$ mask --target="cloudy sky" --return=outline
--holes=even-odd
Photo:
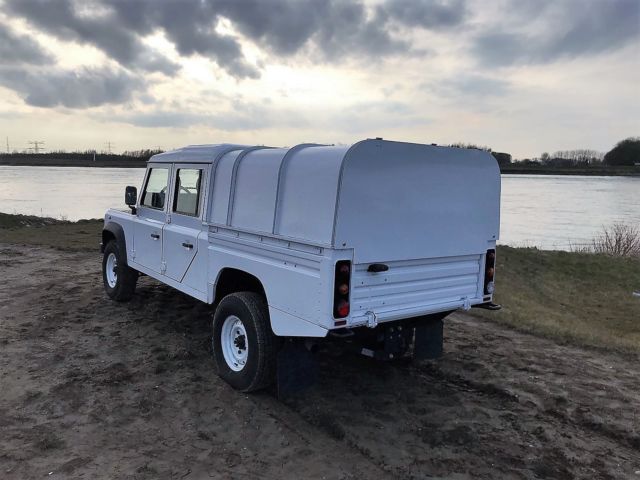
[[[109,140],[117,151],[160,146],[165,149],[192,143],[236,142],[253,144],[290,145],[304,142],[349,143],[368,136],[429,143],[474,142],[521,158],[549,151],[584,148],[606,151],[623,138],[640,135],[640,0],[186,0],[180,1],[158,0],[0,0],[0,139],[8,135],[11,149],[25,149],[29,140],[45,140],[47,149],[103,149]]]

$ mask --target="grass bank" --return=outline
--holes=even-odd
[[[22,215],[16,215],[0,213],[0,243],[6,243],[48,246],[69,251],[78,250],[85,251],[90,250],[98,252],[103,221],[101,219],[83,220],[72,222],[50,218]]]
[[[640,259],[612,257],[600,254],[546,251],[529,248],[498,247],[495,300],[504,306],[500,312],[488,312],[476,309],[471,310],[472,314],[525,331],[573,344],[619,350],[640,352],[640,298],[632,296],[632,292],[640,289]],[[102,220],[85,220],[75,223],[30,216],[0,214],[0,243],[7,243],[49,246],[65,250],[77,250],[98,252]]]
[[[473,309],[472,314],[479,316],[526,331],[555,339],[561,342],[626,351],[640,352],[640,298],[633,296],[631,292],[640,290],[640,258],[629,258],[615,257],[599,254],[552,251],[543,251],[532,248],[499,247],[497,252],[496,287],[495,301],[504,305],[499,313]]]

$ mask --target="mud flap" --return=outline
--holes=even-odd
[[[318,370],[317,363],[312,352],[306,347],[302,341],[287,340],[279,352],[277,356],[276,387],[276,394],[278,398],[282,398],[310,387],[316,382]]]
[[[426,318],[416,324],[415,329],[414,354],[414,358],[418,360],[427,359],[437,359],[443,355],[443,318]]]

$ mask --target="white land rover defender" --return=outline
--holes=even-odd
[[[145,274],[215,307],[212,330],[212,352],[220,376],[237,389],[249,392],[276,383],[285,391],[312,379],[310,346],[328,335],[339,337],[365,355],[382,359],[396,358],[409,352],[420,358],[434,358],[442,354],[442,318],[457,309],[473,307],[500,308],[493,304],[495,249],[499,231],[500,175],[496,159],[485,151],[367,139],[350,146],[303,144],[288,149],[226,144],[191,146],[153,156],[149,161],[139,199],[135,187],[126,187],[125,202],[131,210],[107,210],[102,238],[104,286],[109,297],[122,302],[132,298],[139,275]]]

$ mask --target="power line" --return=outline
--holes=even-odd
[[[109,154],[113,153],[112,152],[112,148],[115,147],[115,143],[114,145],[111,141],[108,141],[106,142],[105,143],[106,152]]]
[[[28,145],[32,145],[31,149],[33,149],[34,153],[38,154],[44,145],[46,143],[43,141],[28,141]]]
[[[10,152],[9,144],[8,135],[6,138],[6,144],[7,154],[11,153]]]

